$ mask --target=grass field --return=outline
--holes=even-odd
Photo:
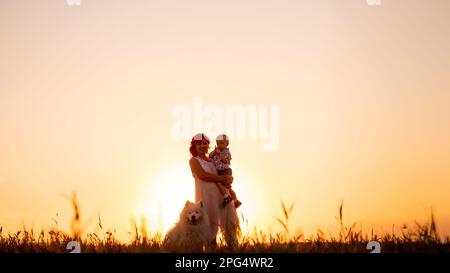
[[[438,234],[433,212],[431,212],[429,221],[423,224],[416,222],[414,227],[400,226],[400,235],[396,233],[378,235],[373,233],[365,234],[357,228],[357,223],[346,225],[343,219],[343,203],[340,204],[336,219],[340,231],[336,234],[326,234],[320,230],[314,235],[307,238],[302,234],[291,235],[289,228],[289,218],[295,206],[294,203],[288,207],[281,201],[282,216],[274,218],[284,228],[283,232],[272,234],[263,233],[255,228],[250,231],[242,232],[240,238],[239,245],[234,247],[227,247],[220,238],[217,247],[203,249],[204,252],[283,252],[306,253],[367,253],[371,251],[366,249],[368,241],[378,241],[381,245],[381,252],[406,253],[427,253],[450,252],[450,237],[441,238]],[[165,234],[148,231],[145,226],[138,227],[135,223],[128,241],[118,240],[115,231],[104,230],[100,218],[98,221],[99,233],[84,233],[81,227],[81,223],[78,203],[75,194],[71,198],[74,215],[70,232],[59,230],[55,228],[43,229],[36,233],[33,229],[24,228],[14,233],[5,234],[0,226],[0,252],[31,252],[35,253],[50,252],[71,252],[65,248],[70,241],[80,242],[81,252],[110,252],[114,253],[139,252],[170,252],[161,245]],[[179,249],[180,252],[190,252],[190,249]],[[242,215],[241,228],[246,222]]]

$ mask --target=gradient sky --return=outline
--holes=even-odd
[[[287,203],[297,200],[291,224],[293,230],[313,233],[318,228],[334,230],[340,199],[344,200],[344,219],[347,223],[360,222],[368,233],[373,226],[378,232],[391,231],[393,225],[426,220],[432,206],[436,214],[439,232],[450,235],[450,0],[382,0],[381,6],[368,6],[365,0],[197,1],[122,1],[82,0],[80,6],[68,6],[64,0],[31,1],[0,0],[0,226],[12,231],[22,226],[49,227],[57,220],[60,227],[68,229],[72,214],[69,202],[63,197],[75,190],[78,194],[84,219],[94,228],[99,214],[105,228],[114,228],[125,234],[130,230],[130,217],[146,217],[148,226],[154,229],[166,229],[176,218],[186,199],[193,199],[194,184],[188,165],[188,141],[173,139],[170,129],[175,120],[170,114],[174,105],[183,104],[192,107],[194,96],[200,96],[205,105],[280,105],[280,143],[278,151],[261,152],[258,141],[230,141],[236,193],[244,203],[241,210],[251,226],[270,231],[282,231],[272,216],[280,216],[280,198]]]

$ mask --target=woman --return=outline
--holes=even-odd
[[[239,229],[239,221],[233,202],[224,208],[221,206],[223,197],[215,183],[222,183],[229,186],[233,180],[233,176],[218,176],[216,169],[210,158],[206,155],[209,149],[209,138],[203,134],[197,134],[192,138],[189,150],[191,154],[191,158],[189,162],[191,170],[195,180],[195,201],[197,202],[201,200],[204,204],[209,217],[212,237],[211,240],[212,244],[215,245],[219,226],[220,227],[228,246],[236,246],[237,240]]]

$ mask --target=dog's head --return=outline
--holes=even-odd
[[[194,226],[199,225],[203,220],[204,222],[206,217],[206,213],[204,209],[203,203],[200,201],[196,203],[193,203],[189,201],[186,201],[185,206],[182,212],[181,211],[180,219],[185,222],[189,224]]]

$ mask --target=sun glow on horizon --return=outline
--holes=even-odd
[[[147,217],[150,230],[156,230],[162,232],[166,232],[177,220],[186,200],[194,201],[195,197],[194,193],[195,187],[192,176],[189,169],[179,164],[164,169],[161,173],[156,176],[150,178],[141,194],[140,201],[140,205],[143,216]]]
[[[149,178],[138,199],[138,203],[135,212],[139,217],[146,217],[148,226],[151,231],[166,232],[178,221],[180,213],[186,201],[186,200],[195,201],[195,183],[190,171],[189,167],[178,164],[163,169],[160,174],[153,176]],[[235,179],[235,184],[234,188],[239,199],[243,201],[243,205],[238,211],[239,218],[241,221],[241,226],[248,224],[248,221],[252,222],[256,216],[255,209],[258,205],[258,196],[253,196],[249,190],[252,186],[248,181],[248,177],[243,174],[238,174]],[[247,223],[242,222],[243,218]]]

